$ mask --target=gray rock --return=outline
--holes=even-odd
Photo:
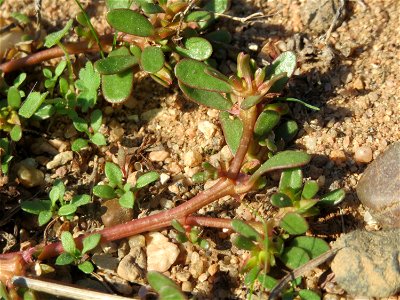
[[[308,27],[308,29],[314,33],[319,34],[326,32],[329,28],[335,16],[339,6],[340,2],[339,0],[307,0],[302,7],[302,21],[304,25]]]
[[[92,256],[92,260],[96,266],[102,269],[107,270],[115,271],[119,263],[119,262],[118,258],[114,257],[110,254],[106,254],[100,253],[102,254],[95,254]]]
[[[369,208],[371,215],[385,228],[400,227],[400,146],[400,142],[396,142],[389,147],[384,153],[380,155],[368,166],[358,184],[357,189],[357,194],[363,205]]]
[[[119,276],[124,279],[131,282],[136,282],[139,280],[144,278],[144,273],[142,269],[140,268],[136,262],[135,256],[131,254],[126,255],[121,261],[118,266],[117,271],[118,276]]]
[[[400,291],[400,228],[385,230],[375,232],[357,231],[352,232],[341,237],[335,242],[335,247],[343,247],[336,255],[331,265],[337,283],[350,294],[355,296],[378,297],[388,297],[395,294]]]

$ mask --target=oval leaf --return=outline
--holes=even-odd
[[[133,192],[129,191],[128,191],[124,193],[119,200],[119,204],[123,207],[128,208],[133,208],[134,204],[135,197],[134,196]]]
[[[318,203],[318,204],[327,205],[336,205],[343,201],[343,200],[345,197],[345,191],[342,189],[336,189],[323,196]]]
[[[142,67],[144,71],[151,73],[155,73],[162,69],[163,65],[164,65],[165,59],[163,52],[160,47],[156,47],[150,46],[145,48],[141,54],[141,58],[140,62]]]
[[[197,37],[193,37],[186,39],[184,42],[184,48],[177,46],[175,49],[176,52],[181,55],[187,57],[197,60],[202,61],[208,59],[211,55],[213,51],[213,50],[212,46],[210,42],[203,38]]]
[[[61,241],[64,251],[69,253],[74,254],[76,249],[75,243],[74,239],[72,235],[69,231],[63,231],[61,235]]]
[[[153,35],[154,31],[153,25],[151,23],[147,18],[139,13],[129,9],[125,9],[115,9],[108,12],[107,16],[107,20],[110,25],[119,31],[137,36],[146,37]]]
[[[303,184],[303,174],[301,168],[296,168],[292,169],[289,169],[282,172],[279,184],[279,191],[284,192],[289,189],[296,191],[301,189]]]
[[[7,94],[7,101],[8,105],[15,109],[17,109],[20,107],[21,101],[21,97],[19,92],[17,88],[15,87],[10,87]]]
[[[221,112],[219,116],[225,139],[233,155],[234,154],[235,155],[237,150],[239,146],[243,131],[243,125],[241,120],[237,117],[232,116],[227,112]]]
[[[255,122],[254,132],[257,138],[261,139],[263,137],[269,134],[275,126],[279,123],[280,119],[280,115],[277,111],[268,110],[262,112],[257,119],[256,124]]]
[[[231,101],[224,97],[218,92],[207,91],[194,88],[188,86],[179,81],[179,86],[183,92],[186,97],[195,102],[208,107],[220,110],[229,110],[232,106]]]
[[[297,134],[299,128],[298,127],[297,123],[293,120],[288,120],[287,122],[283,123],[274,131],[275,133],[276,139],[274,140],[279,141],[281,138],[285,143],[285,144],[289,143]]]
[[[282,208],[285,207],[290,207],[293,205],[291,199],[286,194],[280,193],[276,193],[271,196],[271,204],[275,206],[276,207]]]
[[[217,74],[218,76],[218,72],[205,64],[201,62],[195,60],[189,59],[182,59],[175,67],[175,72],[176,76],[181,82],[190,87],[205,90],[226,93],[232,92],[232,89],[228,82],[216,77],[209,74],[210,73]],[[209,73],[205,72],[209,69]],[[222,73],[220,77],[223,77]]]
[[[256,247],[256,246],[252,240],[241,235],[236,235],[238,236],[235,236],[232,242],[238,249],[241,249],[251,251],[255,249]]]
[[[286,72],[286,76],[276,81],[269,90],[270,93],[280,92],[286,84],[292,75],[296,68],[297,62],[296,55],[292,51],[287,51],[278,56],[267,69],[267,74],[268,74],[266,79],[269,80],[273,77],[281,74]]]
[[[284,252],[280,258],[283,263],[289,268],[293,270],[298,268],[306,263],[310,260],[310,258],[305,250],[302,249],[297,247],[287,247]]]
[[[99,73],[103,75],[117,74],[131,68],[132,67],[138,63],[137,58],[133,56],[127,55],[123,56],[110,56],[106,58],[102,59],[99,60],[94,63],[94,66]]]
[[[265,173],[280,169],[284,169],[298,167],[302,166],[306,164],[311,160],[311,156],[306,153],[301,151],[288,150],[286,151],[279,152],[269,159],[252,175],[250,181],[254,181]]]
[[[330,248],[327,242],[319,238],[312,237],[308,236],[298,236],[300,237],[296,237],[291,241],[290,246],[301,248],[306,251],[310,258],[313,259],[328,251]]]
[[[14,125],[10,132],[10,136],[12,140],[16,142],[20,140],[22,137],[22,129],[20,125]]]
[[[160,293],[160,290],[165,287],[168,286],[175,288],[178,288],[176,284],[170,279],[162,274],[155,271],[149,271],[147,274],[147,279],[152,288],[157,292]]]
[[[234,230],[238,233],[251,240],[256,241],[260,239],[261,237],[261,235],[251,226],[244,222],[240,220],[232,220],[231,224],[233,229]]]
[[[107,178],[112,186],[116,186],[122,184],[122,180],[123,176],[122,172],[119,166],[111,162],[106,162],[105,167],[105,173]]]
[[[52,47],[58,43],[59,43],[62,38],[67,34],[73,23],[73,19],[70,19],[62,30],[55,32],[54,32],[50,34],[45,37],[45,41],[44,46],[48,48]]]
[[[316,181],[310,180],[305,183],[302,193],[302,198],[308,199],[312,199],[315,196],[319,189],[319,187]]]
[[[82,254],[84,254],[89,251],[95,248],[99,243],[101,239],[101,234],[97,233],[96,234],[92,234],[88,236],[83,239],[83,243]]]
[[[38,215],[41,211],[50,211],[51,209],[51,201],[49,200],[36,200],[32,201],[23,201],[21,204],[21,208],[22,210],[32,214]]]
[[[41,211],[39,214],[38,218],[38,222],[39,226],[43,226],[44,225],[50,221],[52,217],[52,212],[50,211]]]
[[[47,96],[48,92],[41,94],[38,92],[31,92],[23,103],[18,112],[18,114],[25,118],[29,118],[36,112],[43,102]]]
[[[305,233],[308,229],[308,224],[306,220],[303,217],[296,213],[287,213],[281,220],[279,224],[279,226],[289,233],[293,235],[297,235]]]
[[[76,212],[77,208],[78,207],[72,204],[65,204],[67,205],[63,205],[58,211],[58,214],[61,216],[65,216],[74,214]]]
[[[105,98],[108,102],[115,103],[120,103],[126,100],[132,92],[134,75],[133,77],[133,70],[129,69],[125,71],[118,74],[108,75],[102,75],[102,88],[103,94]],[[115,50],[109,54],[109,57],[125,55],[129,55],[129,51],[126,47],[122,47],[116,50]]]
[[[115,198],[117,195],[112,187],[107,185],[98,185],[93,188],[93,194],[100,198],[104,199],[106,200]]]
[[[142,188],[151,183],[159,179],[159,175],[157,172],[153,171],[151,172],[149,172],[142,175],[138,178],[136,184],[136,188],[138,189]]]

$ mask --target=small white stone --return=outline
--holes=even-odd
[[[169,157],[170,153],[164,150],[160,150],[158,151],[153,151],[149,153],[149,160],[151,161],[158,162],[162,162]]]
[[[65,165],[65,164],[73,159],[73,152],[71,151],[66,151],[58,154],[54,157],[52,161],[48,162],[46,165],[47,169],[53,169],[60,166]]]
[[[190,167],[194,167],[200,165],[202,161],[202,156],[199,152],[195,150],[192,150],[185,153],[184,158],[184,165]]]
[[[162,185],[166,183],[170,178],[171,177],[167,174],[165,173],[161,173],[163,174],[160,174],[160,182]]]
[[[214,135],[217,129],[217,127],[212,123],[208,121],[200,121],[198,125],[198,130],[203,133],[205,138],[208,139],[212,138]]]
[[[178,246],[168,241],[166,237],[160,233],[156,232],[152,232],[146,235],[146,240],[147,246],[146,250],[147,258],[147,270],[149,271],[154,270],[152,271],[164,272],[168,270],[176,260],[180,252]]]
[[[254,43],[249,43],[248,48],[250,50],[254,51],[258,51],[258,45]]]

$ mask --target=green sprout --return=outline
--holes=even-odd
[[[154,182],[159,179],[159,174],[153,171],[145,173],[138,178],[136,182],[133,186],[129,183],[124,181],[122,172],[119,166],[115,164],[110,162],[106,162],[105,167],[105,174],[108,180],[108,184],[96,185],[93,189],[93,194],[103,199],[108,199],[119,198],[119,202],[122,207],[133,208],[135,202],[136,194],[140,189]]]
[[[77,265],[80,270],[85,273],[89,274],[93,272],[94,268],[93,264],[87,260],[87,252],[95,248],[100,242],[101,238],[101,234],[92,234],[86,237],[82,241],[83,247],[80,251],[76,246],[75,242],[71,233],[67,231],[63,231],[61,235],[61,240],[64,252],[59,255],[56,260],[56,265],[66,265],[73,264]]]
[[[65,201],[65,185],[59,180],[57,180],[50,191],[49,196],[50,199],[41,200],[25,201],[21,203],[22,210],[32,214],[38,215],[38,222],[40,226],[47,224],[52,218],[62,216],[70,220],[79,207],[87,204],[91,202],[90,196],[85,194],[81,195],[77,195],[73,197],[71,201]]]

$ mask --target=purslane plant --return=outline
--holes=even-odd
[[[88,62],[79,74],[79,81],[73,84],[70,63],[67,58],[69,76],[67,80],[61,76],[58,83],[61,97],[50,100],[58,113],[70,116],[76,128],[90,137],[96,135],[102,118],[95,108],[100,80],[102,93],[106,100],[113,103],[120,103],[126,100],[132,92],[133,74],[139,70],[146,72],[156,81],[165,86],[172,84],[175,77],[182,92],[188,99],[220,111],[220,121],[226,141],[233,155],[233,159],[218,167],[206,164],[204,172],[197,175],[198,180],[216,179],[216,184],[186,202],[174,208],[102,230],[97,233],[100,242],[106,242],[173,225],[181,235],[196,243],[201,242],[194,226],[206,226],[235,229],[240,234],[238,246],[251,251],[251,255],[246,265],[249,272],[247,283],[255,282],[250,278],[259,278],[262,268],[270,268],[275,257],[283,260],[283,239],[279,235],[272,241],[272,228],[281,227],[283,236],[303,234],[309,227],[303,217],[316,213],[314,197],[316,190],[315,183],[306,183],[305,187],[292,184],[300,181],[298,169],[310,161],[310,156],[305,152],[284,149],[297,132],[298,128],[295,122],[287,118],[289,101],[299,101],[291,98],[280,97],[283,89],[296,67],[296,58],[293,52],[284,52],[267,66],[258,68],[248,54],[240,53],[237,59],[237,72],[229,77],[214,69],[213,45],[229,41],[229,36],[222,31],[204,33],[218,14],[226,9],[227,1],[208,1],[202,9],[191,11],[191,4],[185,1],[115,1],[109,0],[107,4],[110,10],[107,15],[107,22],[119,32],[114,39],[107,37],[95,38],[96,33],[89,28],[90,22],[81,14],[78,20],[81,27],[76,32],[89,40],[84,43],[63,45],[61,40],[71,27],[71,22],[61,31],[46,38],[47,46],[56,45],[60,48],[52,48],[23,59],[8,62],[0,66],[0,70],[7,72],[54,57],[77,53],[98,51],[104,45],[112,45],[113,49],[107,57],[99,59],[93,64]],[[239,199],[249,193],[267,185],[266,173],[288,169],[281,176],[292,180],[282,179],[278,195],[273,195],[272,204],[280,208],[277,218],[265,222],[246,224],[240,221],[196,216],[192,215],[204,206],[225,196],[230,196]],[[0,280],[6,282],[15,274],[22,274],[35,259],[43,260],[65,253],[71,253],[70,244],[78,251],[85,246],[85,236],[80,236],[73,241],[69,238],[69,247],[65,242],[42,245],[20,252],[0,255]],[[151,172],[140,176],[134,186],[127,184],[119,167],[107,161],[104,171],[109,183],[95,186],[93,193],[103,199],[119,198],[122,206],[133,207],[136,191],[159,178],[157,173]],[[92,111],[98,118],[91,118],[90,126],[76,114],[78,107],[83,112]],[[336,191],[324,199],[328,202],[336,202],[342,195]],[[307,252],[303,243],[290,245],[297,251]],[[78,262],[82,252],[76,253],[72,260]],[[54,89],[54,79],[48,87]],[[289,260],[285,265],[295,267]],[[138,9],[130,9],[133,2]]]

